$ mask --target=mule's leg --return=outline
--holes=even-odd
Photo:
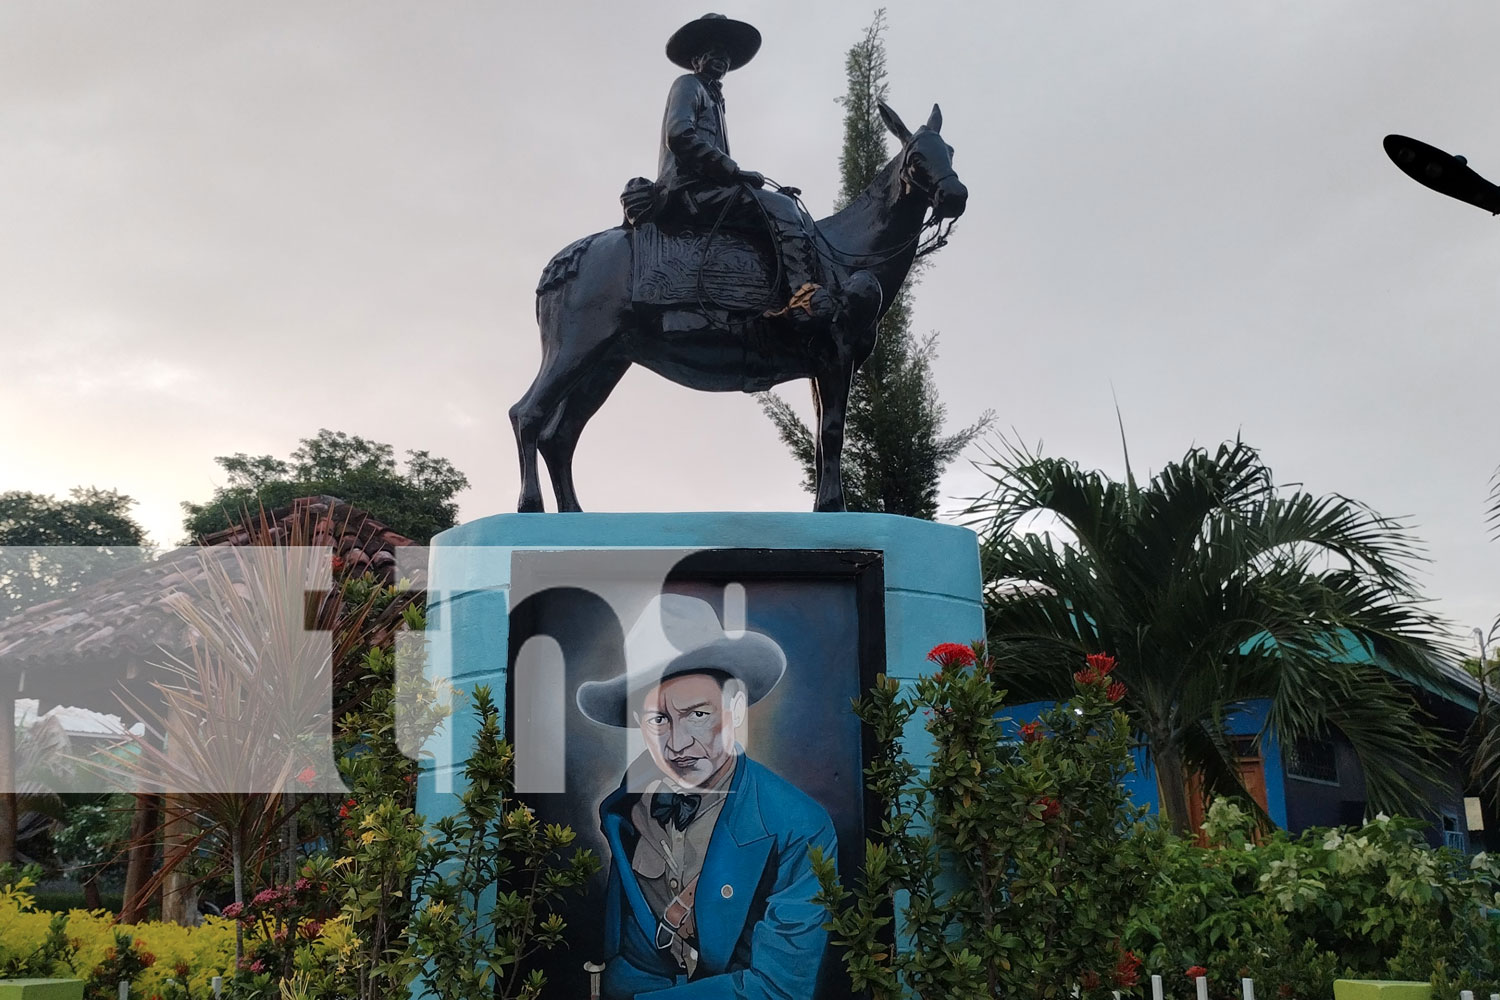
[[[841,459],[845,433],[845,425],[852,374],[852,365],[843,358],[816,377],[818,406],[817,451],[816,455],[817,483],[815,511],[846,511],[841,478]]]
[[[814,453],[813,473],[815,498],[814,509],[817,510],[817,497],[821,496],[823,476],[823,439],[822,430],[824,407],[822,393],[820,389],[819,378],[810,379],[812,402],[814,407],[812,438]]]
[[[515,431],[521,466],[522,488],[517,510],[521,512],[539,512],[545,509],[540,485],[537,458],[541,439],[549,425],[564,419],[562,413],[577,386],[586,379],[607,353],[608,344],[597,341],[588,344],[583,336],[568,335],[556,339],[557,349],[545,352],[542,368],[531,388],[510,411],[510,418]]]
[[[518,512],[541,512],[545,509],[541,489],[537,464],[537,440],[543,412],[535,401],[545,393],[552,378],[548,359],[544,357],[543,365],[526,393],[509,411],[509,417],[515,435],[520,466],[521,490],[517,505]]]
[[[544,510],[537,464],[539,442],[549,426],[567,421],[559,414],[576,386],[598,365],[610,363],[630,307],[630,247],[627,235],[613,230],[594,237],[581,261],[577,275],[560,287],[547,290],[538,299],[537,312],[543,350],[541,368],[530,389],[510,411],[520,457],[522,486],[518,508],[521,512]]]
[[[591,370],[578,381],[544,428],[537,442],[550,474],[558,511],[581,511],[573,479],[572,466],[574,453],[583,428],[608,397],[630,366],[630,361],[606,361]]]

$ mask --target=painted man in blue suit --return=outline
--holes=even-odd
[[[825,909],[812,901],[819,888],[808,854],[815,847],[831,858],[836,852],[835,829],[826,809],[791,784],[749,758],[734,737],[749,708],[775,688],[787,668],[785,654],[773,639],[754,631],[725,632],[712,606],[696,598],[665,593],[654,600],[625,640],[626,672],[609,680],[581,684],[576,697],[581,712],[596,723],[623,728],[639,727],[647,750],[631,767],[619,789],[600,805],[601,824],[611,855],[605,918],[604,1000],[729,1000],[735,998],[814,1000],[827,942]]]

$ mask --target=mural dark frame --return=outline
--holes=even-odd
[[[836,588],[852,598],[852,660],[858,676],[841,675],[835,707],[849,714],[849,698],[867,693],[886,669],[884,556],[879,550],[730,548],[689,551],[670,568],[660,590],[694,592],[739,581],[752,593],[757,585],[792,590],[807,584],[810,592]],[[617,582],[630,579],[630,550],[521,550],[512,555],[512,593],[527,594],[510,608],[505,692],[506,738],[515,743],[517,707],[513,672],[523,645],[534,636],[549,635],[563,648],[564,657],[598,655],[593,644],[620,645],[631,622],[619,622],[604,599],[576,584],[600,574]],[[884,807],[864,788],[864,772],[877,750],[870,730],[854,719],[851,731],[858,732],[858,774],[852,780],[858,802],[824,803],[839,825],[839,871],[849,885],[864,863],[864,843],[878,830]],[[558,996],[570,995],[579,980],[582,959],[599,937],[576,920],[598,902],[596,887],[581,905],[569,908],[570,940],[580,946],[543,958],[542,964]],[[534,806],[546,822],[568,821],[578,833],[580,844],[597,847],[597,802],[588,802],[590,819],[580,822],[580,800],[590,794],[573,791],[572,762],[566,771],[569,793],[518,796]],[[838,1000],[852,996],[838,951],[830,945],[817,1000]],[[569,634],[556,623],[574,614],[598,627]],[[565,679],[564,688],[571,700],[574,685]],[[623,756],[626,739],[623,730],[618,740]],[[660,559],[660,551],[650,550],[646,555]],[[759,756],[753,746],[746,749],[752,757]],[[606,738],[593,734],[589,739],[602,742]]]

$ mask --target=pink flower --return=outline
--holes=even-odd
[[[948,642],[937,645],[929,653],[927,658],[945,668],[957,666],[970,666],[976,662],[976,657],[972,647],[961,644]]]
[[[229,919],[235,919],[239,917],[244,909],[243,903],[235,902],[225,906],[221,912],[222,916]]]
[[[297,781],[305,786],[310,786],[316,781],[317,773],[313,767],[309,766],[301,771],[296,777]]]

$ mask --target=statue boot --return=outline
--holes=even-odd
[[[788,303],[780,309],[766,312],[766,318],[786,318],[797,327],[825,328],[831,325],[841,312],[841,304],[836,290],[820,283],[816,249],[808,235],[800,226],[782,226],[778,233],[787,285],[791,292]]]

